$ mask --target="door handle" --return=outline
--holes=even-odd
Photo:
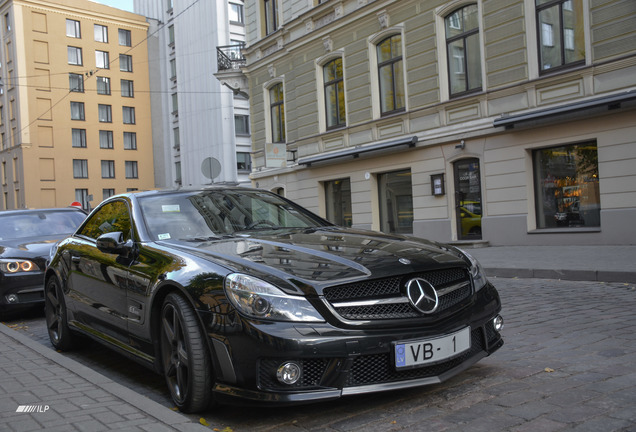
[[[72,256],[71,259],[73,263],[79,263],[81,258],[80,256]]]

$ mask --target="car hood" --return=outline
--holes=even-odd
[[[225,265],[232,271],[248,273],[279,284],[281,278],[293,286],[292,291],[307,284],[320,292],[322,287],[340,284],[368,278],[378,278],[450,267],[467,267],[468,263],[452,250],[442,245],[425,240],[352,229],[328,228],[318,229],[266,231],[229,239],[204,242],[186,247],[192,253]]]
[[[49,255],[52,246],[53,246],[60,240],[59,236],[43,236],[35,238],[25,238],[4,240],[0,241],[0,257],[7,258],[36,258],[41,257],[47,259]]]

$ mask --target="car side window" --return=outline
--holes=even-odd
[[[128,240],[131,235],[131,222],[129,210],[125,202],[121,201],[113,201],[103,206],[94,214],[90,218],[78,234],[96,239],[101,235],[107,233],[121,231],[124,236],[124,240]]]

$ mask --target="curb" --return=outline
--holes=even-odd
[[[117,383],[101,374],[53,350],[0,323],[0,331],[19,345],[22,345],[34,351],[39,355],[64,368],[141,411],[165,425],[180,431],[194,432],[205,431],[209,432],[210,429],[202,425],[194,423],[187,417],[164,406],[122,385]]]
[[[568,270],[546,269],[503,268],[497,268],[485,267],[485,272],[487,276],[506,278],[527,278],[550,279],[555,279],[575,281],[590,281],[607,282],[630,283],[636,283],[636,272],[618,271],[588,270]]]

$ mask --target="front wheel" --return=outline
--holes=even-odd
[[[165,378],[175,404],[183,412],[195,412],[203,410],[209,406],[211,399],[211,393],[212,378],[211,363],[204,337],[193,309],[183,296],[176,293],[170,293],[164,301],[161,312],[160,330],[161,338],[160,344],[162,365]]]
[[[62,291],[57,277],[52,277],[47,280],[45,287],[45,316],[47,329],[51,343],[56,349],[64,351],[70,349],[73,344],[73,338],[67,322],[67,311]]]

